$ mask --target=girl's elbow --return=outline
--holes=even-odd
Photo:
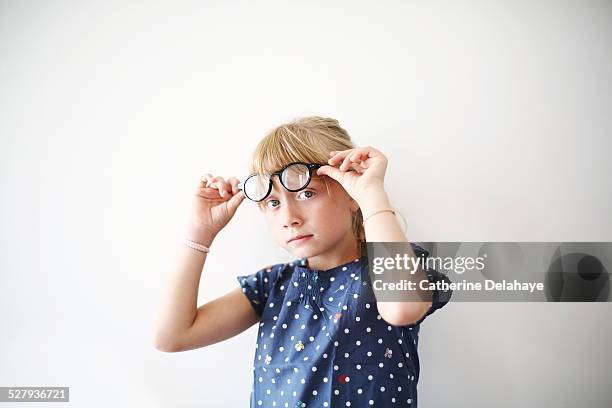
[[[415,323],[419,320],[411,314],[398,313],[394,313],[380,316],[388,323],[393,326],[401,326],[410,325]]]
[[[159,351],[171,353],[183,351],[182,347],[179,343],[174,337],[161,334],[156,334],[153,339],[153,347]]]
[[[395,308],[390,310],[380,311],[381,317],[392,326],[403,326],[412,325],[418,322],[425,314],[432,302],[411,302],[409,303],[403,303],[401,307]]]

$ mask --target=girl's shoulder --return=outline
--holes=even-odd
[[[290,276],[294,269],[295,261],[280,263],[268,264],[253,273],[245,275],[240,275],[236,277],[243,291],[259,315],[261,315],[263,307],[265,306],[274,287],[283,277]]]
[[[242,275],[237,276],[238,281],[242,282],[243,281],[259,282],[265,284],[273,282],[280,276],[292,271],[294,263],[292,262],[287,262],[283,263],[267,264],[254,272],[250,274]]]

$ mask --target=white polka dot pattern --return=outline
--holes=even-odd
[[[367,270],[367,257],[362,257],[324,271],[309,269],[307,259],[298,259],[288,264],[277,264],[262,269],[251,275],[237,277],[245,294],[261,318],[253,362],[254,379],[250,406],[308,407],[417,406],[416,387],[419,375],[418,340],[419,324],[410,326],[392,326],[382,319],[370,290],[371,286]]]

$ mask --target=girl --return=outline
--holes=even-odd
[[[253,155],[252,174],[242,184],[235,176],[228,179],[206,173],[197,189],[181,265],[171,287],[157,333],[156,348],[165,351],[182,351],[206,346],[229,338],[260,322],[254,359],[254,378],[251,399],[251,407],[297,407],[416,406],[419,365],[417,350],[419,326],[425,317],[448,302],[450,293],[421,292],[423,302],[377,302],[372,294],[364,245],[365,241],[408,242],[398,224],[383,185],[388,159],[374,147],[355,147],[346,131],[332,118],[306,117],[278,127],[261,140]],[[296,258],[291,262],[269,265],[250,275],[236,277],[241,287],[196,309],[198,284],[207,253],[215,237],[231,219],[244,198],[257,202],[275,239]],[[416,279],[449,280],[443,275],[431,269],[418,272]],[[429,255],[426,250],[412,243],[413,256]]]

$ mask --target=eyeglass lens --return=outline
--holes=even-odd
[[[284,169],[280,175],[280,180],[282,185],[289,190],[297,191],[305,187],[308,183],[310,179],[310,172],[308,166],[301,164],[293,164]],[[263,200],[266,196],[270,188],[271,180],[270,176],[266,175],[255,175],[247,179],[244,186],[245,195],[252,200],[257,201]]]

